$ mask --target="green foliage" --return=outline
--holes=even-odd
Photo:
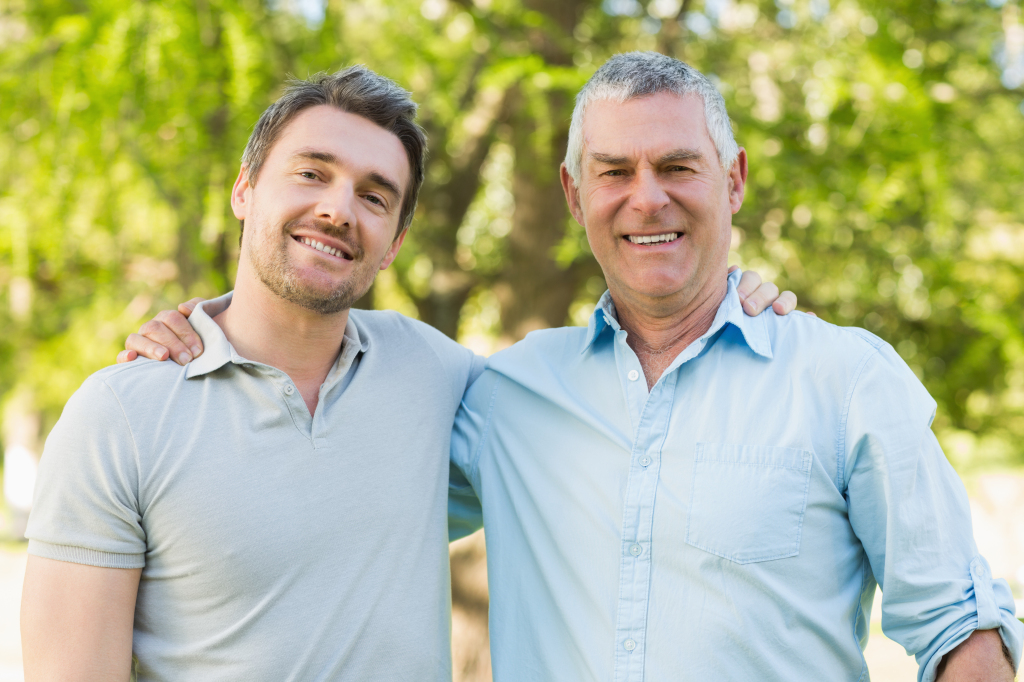
[[[935,427],[955,464],[963,466],[1024,462],[1024,208],[1021,197],[1024,180],[1024,37],[1019,0],[878,1],[770,0],[331,0],[310,16],[297,11],[317,4],[284,0],[0,0],[0,289],[7,293],[0,314],[0,396],[28,387],[51,424],[67,397],[87,374],[111,361],[125,335],[156,311],[193,295],[213,295],[231,286],[237,249],[237,227],[226,201],[244,143],[259,113],[275,98],[285,77],[362,62],[410,88],[421,105],[421,122],[431,138],[427,179],[414,225],[395,265],[377,282],[374,301],[415,314],[451,335],[516,337],[536,326],[582,321],[604,287],[582,232],[565,211],[557,179],[574,94],[598,65],[618,50],[657,49],[687,60],[719,82],[752,169],[744,208],[735,218],[733,259],[799,294],[801,305],[838,324],[865,326],[894,344],[939,402]]]

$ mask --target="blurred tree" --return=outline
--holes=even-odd
[[[966,467],[1024,463],[1024,331],[1024,27],[1019,0],[393,0],[146,0],[0,0],[0,288],[7,296],[0,313],[0,396],[11,414],[42,414],[41,437],[84,376],[110,362],[125,335],[156,310],[194,295],[213,295],[231,287],[238,235],[227,201],[242,147],[259,113],[275,98],[285,77],[362,62],[413,90],[431,141],[427,180],[410,238],[363,304],[396,307],[456,337],[489,336],[512,342],[536,327],[584,322],[604,286],[581,229],[569,217],[557,182],[574,95],[597,66],[614,52],[654,48],[689,61],[720,85],[752,170],[745,206],[735,219],[732,258],[798,293],[803,306],[838,324],[863,326],[892,342],[938,400],[935,429],[955,466]],[[479,590],[459,589],[456,595],[477,594],[461,606],[470,619],[484,617]]]

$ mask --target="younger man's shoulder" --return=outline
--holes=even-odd
[[[177,383],[185,379],[186,368],[170,361],[161,362],[140,358],[131,362],[109,366],[99,370],[88,377],[70,398],[64,409],[65,414],[75,413],[86,419],[105,417],[112,409],[122,412],[127,415],[137,410],[145,410],[157,401],[164,404]]]
[[[384,344],[394,352],[404,355],[424,348],[437,359],[447,375],[452,381],[457,395],[461,396],[467,385],[482,371],[484,361],[471,351],[432,326],[421,321],[410,318],[395,311],[358,310],[354,309],[349,312],[361,335],[365,335],[371,347],[375,344]]]
[[[355,322],[361,333],[367,333],[370,343],[381,342],[426,343],[435,348],[457,353],[469,353],[467,349],[432,326],[392,310],[375,310],[353,309],[349,313]]]

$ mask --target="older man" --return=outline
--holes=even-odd
[[[467,480],[466,499],[482,501],[491,596],[490,633],[496,680],[607,680],[854,681],[868,678],[863,654],[876,582],[882,589],[882,629],[919,660],[919,680],[1012,680],[1023,636],[1006,582],[993,579],[973,540],[967,496],[929,429],[936,405],[891,346],[863,330],[838,328],[806,314],[743,316],[734,276],[725,279],[732,216],[741,208],[747,174],[747,154],[734,142],[723,100],[707,78],[675,59],[648,52],[616,56],[600,68],[578,95],[562,179],[570,209],[586,233],[609,286],[586,328],[540,331],[489,359],[487,370],[468,391],[457,419],[452,458]]]

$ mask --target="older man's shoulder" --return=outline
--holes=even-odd
[[[881,350],[891,348],[886,341],[863,328],[840,326],[819,317],[795,310],[787,315],[777,315],[770,309],[762,315],[774,355],[789,351],[807,354],[849,359],[875,353]]]

